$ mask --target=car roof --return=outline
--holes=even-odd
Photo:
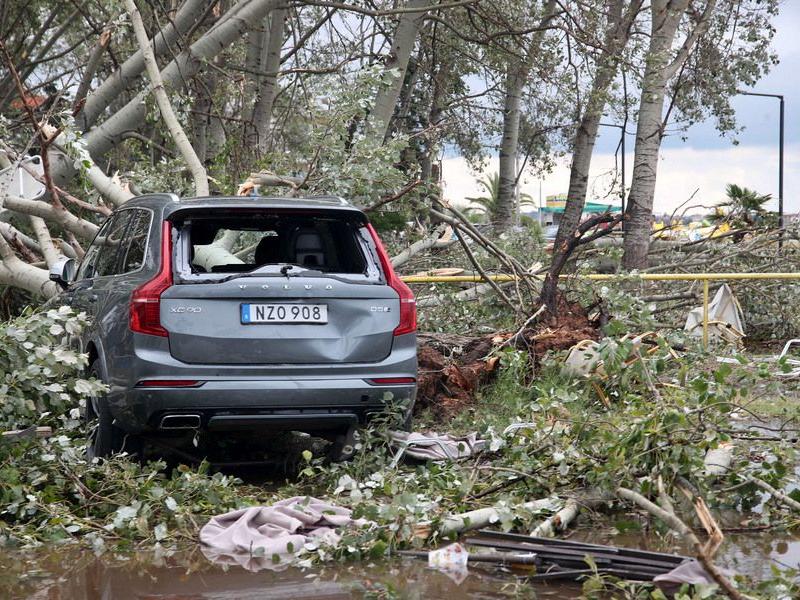
[[[124,207],[139,206],[153,208],[162,208],[164,212],[164,217],[187,210],[207,208],[232,209],[272,208],[285,209],[318,209],[341,211],[362,214],[362,211],[342,198],[335,196],[289,197],[240,196],[226,197],[197,197],[180,199],[174,194],[150,194],[133,198],[125,203]]]

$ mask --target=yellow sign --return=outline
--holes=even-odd
[[[546,206],[550,208],[565,208],[567,199],[567,194],[560,194],[550,195],[546,196]]]

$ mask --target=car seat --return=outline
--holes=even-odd
[[[294,234],[292,247],[294,254],[294,260],[296,264],[308,267],[325,267],[325,254],[322,239],[318,231],[312,228],[300,228]]]

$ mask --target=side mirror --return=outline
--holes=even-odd
[[[49,273],[49,279],[59,285],[62,289],[66,289],[75,277],[77,269],[76,261],[73,258],[61,257],[51,266]]]

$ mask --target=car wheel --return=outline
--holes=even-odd
[[[328,451],[328,457],[331,462],[345,462],[351,460],[355,454],[354,443],[354,437],[355,427],[343,431],[334,437]]]
[[[134,455],[138,449],[134,447],[135,441],[132,436],[128,435],[113,423],[113,418],[103,395],[87,398],[86,415],[88,432],[87,459],[104,458],[124,450]],[[89,372],[90,376],[102,381],[102,375],[99,366],[99,361],[95,361],[91,366]]]

